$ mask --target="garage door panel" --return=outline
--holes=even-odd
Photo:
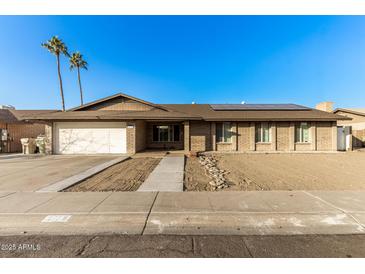
[[[56,129],[56,152],[60,154],[87,154],[110,153],[126,153],[126,130],[123,123],[74,123],[67,122],[63,123],[57,123],[55,127]]]
[[[108,144],[110,145],[109,150],[110,148],[110,153],[118,153],[120,147],[126,147],[126,132],[125,128],[121,133],[118,129],[111,129],[109,132],[109,136],[110,140],[114,140],[116,141],[112,141]],[[125,150],[124,152],[126,152]]]

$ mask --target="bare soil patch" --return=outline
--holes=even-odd
[[[99,192],[108,191],[136,191],[162,159],[149,157],[143,158],[137,157],[139,158],[132,158],[110,167],[103,171],[63,191],[72,192],[78,192],[95,191]]]
[[[347,152],[349,153],[319,154],[229,154],[215,155],[218,168],[229,171],[226,176],[229,183],[230,187],[223,190],[330,190],[365,190],[365,153],[357,152]],[[205,171],[196,158],[191,157],[187,159],[185,175],[185,188],[189,191],[198,191],[211,190],[208,183],[211,179],[207,176]]]
[[[191,157],[187,157],[185,167],[185,175],[184,190],[187,191],[209,191],[211,188],[209,184],[211,180],[208,176],[206,171],[203,167],[199,162],[198,158],[193,156]]]

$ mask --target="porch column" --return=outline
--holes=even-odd
[[[289,133],[289,151],[294,151],[295,149],[295,124],[294,122],[290,122]]]
[[[249,144],[250,142],[249,149],[249,150],[254,151],[255,151],[255,124],[254,122],[250,122],[249,139]]]
[[[332,122],[332,151],[337,151],[337,122],[335,121],[336,122]]]
[[[236,122],[235,130],[236,142],[236,149],[234,150],[238,151],[239,147],[238,142],[239,137],[238,128],[238,124],[240,123]]]
[[[212,146],[212,150],[215,151],[216,151],[216,124],[217,123],[213,122],[211,124],[211,135],[212,141],[211,139]]]
[[[184,149],[185,153],[191,152],[190,151],[190,125],[189,121],[184,121]]]
[[[316,122],[312,122],[311,125],[311,137],[310,135],[311,139],[311,147],[313,151],[316,151],[317,149],[317,135]]]
[[[276,151],[277,149],[277,136],[276,123],[272,123],[271,128],[271,136],[272,134],[271,139],[272,137],[271,144],[271,150]]]

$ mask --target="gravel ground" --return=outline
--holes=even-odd
[[[83,181],[78,184],[71,187],[64,191],[70,192],[103,191],[136,191],[158,164],[161,159],[149,157],[143,158],[137,157],[139,158],[132,158],[115,165]]]
[[[226,177],[231,187],[223,190],[365,190],[365,153],[359,152],[347,152],[349,153],[321,154],[219,154],[215,156],[218,161],[217,166],[221,169],[229,171]],[[191,157],[187,159],[185,175],[185,189],[188,191],[201,191],[210,190],[209,183],[210,179],[196,157]]]

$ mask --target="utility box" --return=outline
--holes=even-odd
[[[338,126],[337,129],[337,149],[340,151],[348,151],[352,150],[352,133],[351,126]]]
[[[44,135],[39,135],[35,140],[36,145],[38,148],[39,153],[41,154],[45,154],[46,152],[46,136]]]
[[[8,142],[8,130],[6,129],[0,129],[0,153],[8,152],[6,150],[6,149]]]

